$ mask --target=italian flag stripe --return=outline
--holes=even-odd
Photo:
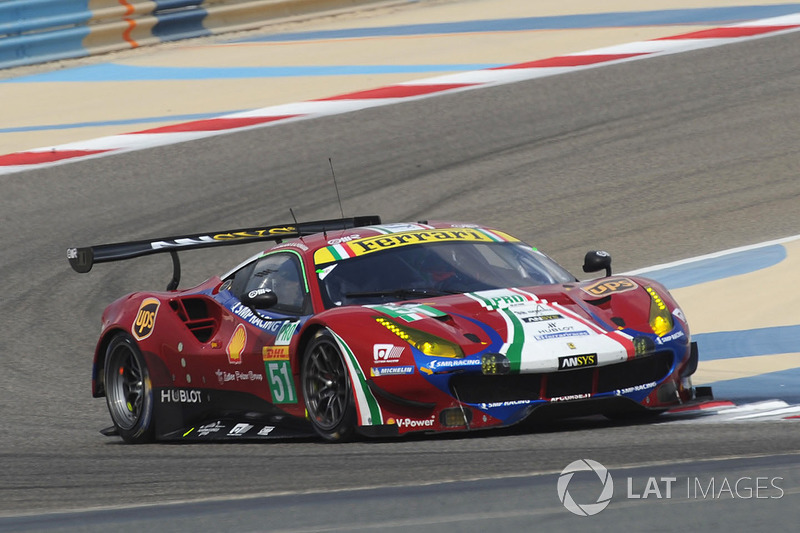
[[[506,309],[499,311],[507,318],[506,322],[510,325],[509,329],[508,348],[505,354],[509,360],[511,372],[515,373],[519,373],[521,365],[522,353],[522,347],[524,340],[524,331],[520,319],[512,312]]]
[[[356,401],[356,407],[360,425],[378,425],[383,424],[382,413],[379,404],[367,385],[365,377],[357,359],[341,337],[332,331],[331,332],[345,356],[344,358],[347,365],[351,380],[352,388]]]
[[[505,309],[498,309],[506,324],[507,334],[504,343],[499,352],[509,358],[511,371],[518,373],[520,369],[522,356],[521,352],[524,335],[521,322],[513,313]],[[483,306],[489,309],[494,309],[492,301],[476,293],[467,293],[466,295],[479,302]],[[532,299],[528,294],[528,299]]]
[[[493,232],[485,229],[477,229],[476,231],[481,233],[485,235],[495,242],[504,242],[505,240]]]

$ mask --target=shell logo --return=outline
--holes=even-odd
[[[246,331],[243,325],[239,324],[236,328],[226,348],[226,350],[228,357],[229,363],[234,364],[241,364],[242,360],[241,357],[247,342],[247,336]]]

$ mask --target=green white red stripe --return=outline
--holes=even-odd
[[[383,415],[379,405],[376,399],[367,385],[366,378],[357,359],[350,348],[339,335],[332,331],[331,332],[344,356],[347,367],[355,400],[359,425],[379,425],[383,424]]]

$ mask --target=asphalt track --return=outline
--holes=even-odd
[[[532,430],[329,446],[310,441],[268,444],[125,446],[94,431],[109,424],[104,402],[90,399],[88,380],[93,338],[102,308],[112,299],[137,288],[166,285],[170,264],[158,256],[97,269],[86,277],[68,271],[63,251],[67,246],[286,221],[289,206],[303,219],[338,215],[327,159],[333,158],[345,213],[380,213],[386,220],[467,219],[502,227],[535,244],[577,273],[587,248],[611,250],[616,271],[630,270],[797,234],[800,227],[798,97],[800,34],[794,34],[220,137],[4,177],[2,181],[2,325],[4,352],[0,408],[1,432],[0,514],[34,516],[0,519],[0,529],[46,530],[156,527],[166,523],[168,529],[299,530],[399,529],[467,530],[490,519],[509,531],[540,523],[551,529],[644,527],[649,516],[670,531],[677,515],[680,527],[762,530],[796,522],[800,439],[795,422],[615,424],[600,420],[573,421]],[[599,461],[624,480],[629,465],[639,492],[649,477],[784,477],[782,498],[701,500],[707,503],[626,499],[624,482],[618,482],[611,507],[593,519],[573,517],[559,503],[555,491],[557,473],[574,460],[586,457]],[[249,250],[185,253],[184,286],[226,269]],[[124,509],[66,516],[40,513],[98,507]],[[130,506],[204,499],[206,503],[131,510]],[[311,494],[230,502],[226,499],[287,492]],[[407,490],[442,479],[458,483]],[[379,486],[375,491],[328,491]],[[481,496],[495,507],[480,508]]]

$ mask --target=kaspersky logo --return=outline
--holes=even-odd
[[[557,485],[558,497],[567,510],[579,516],[591,516],[597,514],[607,507],[612,497],[614,488],[611,475],[603,465],[590,459],[581,459],[570,463],[561,473]],[[594,503],[579,503],[575,501],[569,491],[569,485],[575,473],[584,471],[595,472],[600,482],[599,495]]]

